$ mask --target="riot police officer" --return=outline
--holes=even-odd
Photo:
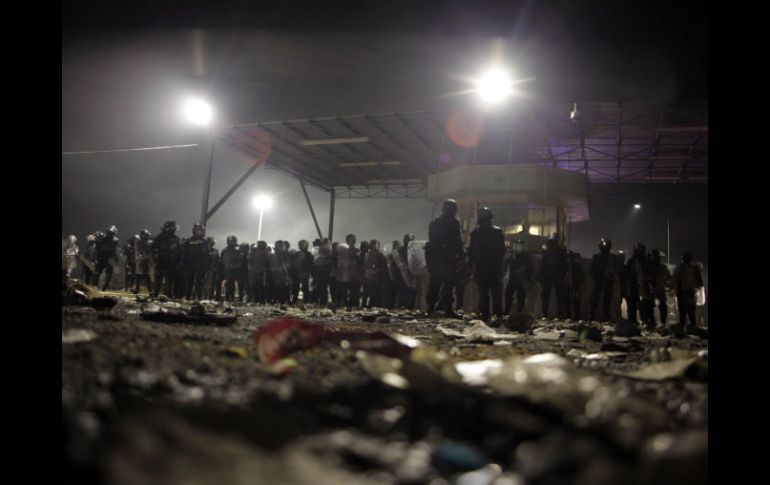
[[[199,223],[194,223],[192,231],[192,236],[184,240],[182,246],[182,267],[185,275],[186,287],[186,298],[189,300],[200,300],[204,299],[204,287],[206,274],[210,267],[211,249],[208,241],[205,237],[205,227]]]
[[[257,245],[252,247],[248,257],[249,271],[249,289],[250,291],[249,300],[255,303],[263,304],[267,303],[268,293],[268,287],[270,279],[270,268],[268,262],[268,247],[266,241],[258,241]]]
[[[241,265],[241,255],[239,251],[237,237],[233,235],[229,235],[226,241],[227,246],[221,252],[220,261],[225,289],[225,302],[232,303],[235,297],[235,285],[240,275]]]
[[[336,252],[336,275],[337,299],[339,305],[346,305],[350,307],[357,307],[359,303],[359,298],[360,294],[359,290],[360,286],[358,266],[360,261],[360,256],[359,249],[355,247],[356,237],[352,234],[348,234],[345,239],[345,244],[338,245]]]
[[[313,271],[313,256],[308,249],[308,243],[305,239],[298,242],[299,247],[299,251],[291,255],[291,260],[289,269],[292,283],[291,296],[291,303],[296,304],[298,301],[299,292],[302,291],[304,300],[310,303],[309,278]]]
[[[527,291],[532,285],[534,281],[534,265],[532,257],[527,253],[525,241],[521,239],[517,239],[512,246],[513,252],[513,256],[508,263],[509,280],[505,292],[505,314],[511,314],[514,292],[517,300],[516,305],[516,311],[520,313],[524,311],[527,295]]]
[[[673,278],[679,312],[679,326],[685,327],[688,317],[691,326],[697,326],[696,317],[696,305],[697,303],[696,294],[699,289],[703,287],[703,281],[700,266],[692,264],[692,254],[687,252],[682,255],[681,263],[675,269]]]
[[[83,252],[80,254],[80,258],[82,265],[82,278],[84,283],[91,285],[91,284],[96,285],[99,283],[93,281],[96,259],[96,249],[97,233],[102,237],[101,232],[95,233],[87,236],[87,245]]]
[[[479,225],[471,232],[468,253],[469,266],[473,270],[479,289],[479,308],[482,320],[490,320],[490,295],[492,300],[492,310],[499,319],[503,315],[502,301],[502,277],[501,273],[505,251],[505,244],[503,231],[497,226],[493,226],[493,213],[488,207],[479,208],[477,219]]]
[[[667,291],[669,291],[671,286],[671,276],[666,265],[661,262],[660,250],[655,249],[650,252],[652,279],[652,284],[653,298],[658,300],[658,307],[660,314],[660,323],[665,326],[667,322],[668,309],[667,304]]]
[[[330,280],[333,263],[331,241],[326,237],[319,246],[317,255],[314,262],[314,281],[316,302],[320,305],[326,306],[329,298]]]
[[[214,300],[220,279],[218,268],[219,255],[219,251],[216,247],[216,239],[210,236],[206,238],[209,243],[210,252],[209,257],[209,267],[206,278],[207,283],[206,286],[206,297],[210,300]]]
[[[177,225],[175,221],[169,220],[164,223],[161,232],[153,242],[152,247],[152,254],[155,267],[155,273],[154,290],[151,296],[156,297],[160,294],[163,288],[163,294],[168,296],[172,295],[172,286],[177,283],[181,254],[179,237],[176,235]]]
[[[442,207],[442,214],[429,225],[429,240],[425,250],[426,261],[430,279],[427,298],[428,312],[432,314],[438,300],[438,294],[441,289],[445,315],[451,318],[459,317],[452,309],[453,299],[452,294],[458,259],[464,255],[464,251],[459,221],[455,217],[458,209],[456,201],[447,198]]]
[[[113,225],[106,229],[103,236],[96,243],[96,265],[94,277],[95,285],[98,286],[100,278],[102,272],[105,272],[105,279],[101,290],[106,291],[110,284],[115,264],[117,263],[119,247],[119,241],[117,237],[117,228]]]
[[[650,321],[654,303],[652,299],[651,262],[647,257],[645,244],[637,243],[633,249],[633,254],[626,264],[626,290],[628,305],[628,320],[638,323],[637,316],[638,309],[642,321],[645,325],[654,327],[654,321]]]
[[[150,279],[151,263],[152,252],[151,251],[152,245],[151,234],[147,229],[143,229],[139,235],[139,239],[134,245],[135,277],[135,287],[134,292],[138,294],[140,290],[140,285],[143,280],[150,294],[152,291]]]
[[[398,271],[398,278],[399,284],[397,298],[396,307],[404,307],[410,309],[415,308],[417,290],[415,287],[415,277],[411,274],[408,264],[408,247],[410,242],[415,240],[414,233],[406,233],[403,237],[403,245],[398,247],[397,254],[398,260],[393,259]]]
[[[542,318],[548,318],[548,312],[551,289],[555,289],[557,305],[557,317],[564,318],[566,313],[565,280],[567,273],[567,257],[564,249],[560,247],[556,238],[550,238],[546,244],[546,248],[543,253],[541,264],[540,276],[542,284]]]
[[[132,290],[135,278],[136,267],[134,250],[136,242],[139,240],[139,235],[134,235],[127,239],[126,244],[123,251],[125,259],[124,264],[125,277],[124,282],[124,290],[127,292]]]
[[[610,308],[613,292],[615,276],[618,270],[618,262],[615,256],[611,253],[612,243],[610,239],[606,238],[602,238],[599,243],[599,253],[593,255],[590,269],[590,273],[593,281],[593,287],[591,292],[589,306],[590,304],[589,317],[592,321],[596,320],[596,313],[600,297],[603,295],[603,313],[604,321],[608,321],[611,319]]]
[[[387,259],[380,249],[380,244],[378,240],[371,240],[369,244],[369,254],[366,263],[364,284],[367,290],[366,293],[369,297],[368,301],[364,301],[367,308],[384,306],[387,293],[387,288],[389,280]]]

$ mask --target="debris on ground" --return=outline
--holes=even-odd
[[[62,403],[65,463],[74,464],[65,474],[73,483],[97,473],[109,482],[154,483],[290,483],[475,484],[705,483],[708,427],[708,341],[699,337],[676,339],[655,331],[617,332],[617,326],[520,316],[524,324],[512,324],[511,317],[496,329],[469,313],[460,319],[427,318],[418,311],[371,309],[353,311],[314,307],[255,305],[226,307],[211,301],[194,302],[115,296],[117,304],[108,312],[118,320],[98,319],[104,311],[76,304],[62,307]],[[233,320],[229,325],[201,325],[200,319],[214,314]],[[150,313],[178,320],[172,325],[160,325],[143,317]],[[362,324],[365,313],[375,319]],[[165,466],[156,467],[161,455]]]

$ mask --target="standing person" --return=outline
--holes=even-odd
[[[550,238],[546,244],[546,248],[543,253],[541,264],[540,277],[543,285],[542,292],[542,318],[548,318],[548,312],[551,289],[555,289],[557,305],[557,315],[560,319],[565,317],[566,302],[564,285],[568,267],[565,251],[560,247],[556,238]]]
[[[503,313],[502,302],[502,275],[503,261],[505,254],[505,244],[504,235],[501,229],[493,224],[493,213],[488,207],[480,208],[477,216],[478,226],[471,232],[468,253],[469,265],[473,272],[479,288],[479,308],[482,320],[489,320],[491,316],[490,311],[490,296],[492,301],[492,310],[497,318],[501,318]]]
[[[135,260],[134,249],[135,245],[139,238],[139,235],[133,235],[127,239],[126,245],[123,249],[124,259],[124,270],[125,274],[124,283],[124,290],[127,292],[132,290],[135,278],[136,265]]]
[[[151,251],[152,245],[151,234],[147,229],[143,229],[139,235],[139,239],[134,246],[134,258],[136,266],[135,279],[135,284],[134,293],[139,294],[141,282],[144,282],[147,289],[148,293],[152,293],[151,280],[150,282],[152,252]]]
[[[211,258],[211,249],[208,241],[205,237],[205,227],[199,223],[194,223],[192,231],[192,236],[185,239],[182,245],[182,265],[185,276],[185,282],[186,292],[185,297],[189,300],[200,300],[204,299],[204,287],[206,274],[210,266]]]
[[[303,301],[310,302],[309,278],[313,271],[313,265],[314,261],[312,255],[308,249],[308,243],[305,239],[298,242],[299,250],[291,256],[290,271],[292,284],[291,297],[291,303],[294,304],[298,303],[300,290],[303,292]]]
[[[321,306],[326,306],[329,300],[329,288],[331,273],[333,268],[332,247],[329,239],[326,237],[318,248],[317,256],[314,262],[315,299],[315,302]]]
[[[220,257],[220,262],[225,290],[225,302],[232,303],[235,298],[235,286],[240,276],[241,266],[241,255],[238,246],[238,241],[236,235],[231,235],[227,237],[226,246],[221,252]]]
[[[589,320],[596,321],[596,314],[600,296],[603,296],[603,321],[608,321],[612,318],[610,311],[616,272],[618,273],[621,265],[617,257],[611,253],[612,243],[609,238],[602,238],[599,243],[599,253],[593,255],[591,265],[589,272],[593,281],[593,286],[590,298]]]
[[[98,286],[101,274],[104,270],[105,274],[105,279],[102,287],[102,291],[106,291],[109,287],[112,278],[114,267],[117,263],[119,250],[119,241],[117,237],[117,228],[113,225],[106,229],[102,238],[98,239],[96,243],[96,265],[94,278],[96,287]]]
[[[290,249],[290,242],[284,240],[282,243],[281,250],[277,252],[282,263],[282,270],[283,278],[282,287],[283,303],[287,305],[290,301],[291,287],[291,280],[289,276],[289,266],[291,262],[291,258],[294,251]]]
[[[464,293],[471,276],[469,263],[465,255],[462,255],[458,260],[455,278],[455,295],[456,301],[455,306],[457,310],[462,310],[464,306]]]
[[[403,245],[398,248],[398,260],[395,261],[399,270],[399,286],[396,306],[411,309],[415,308],[416,304],[417,289],[414,275],[412,275],[409,269],[408,258],[408,247],[410,242],[415,240],[414,233],[406,233],[403,237]]]
[[[317,292],[317,285],[318,287],[317,277],[314,269],[310,276],[309,285],[310,291],[309,289],[308,295],[305,295],[304,300],[310,302],[316,303],[318,301]],[[312,245],[310,252],[315,262],[317,257],[322,241],[319,237],[313,240]]]
[[[660,314],[660,321],[661,325],[665,326],[667,322],[668,311],[667,302],[667,293],[671,288],[671,276],[666,265],[661,262],[660,250],[653,249],[650,254],[652,265],[651,269],[652,273],[652,282],[653,298],[658,300],[658,306]]]
[[[380,243],[376,240],[371,240],[369,244],[369,253],[365,270],[365,285],[368,289],[369,300],[367,308],[384,306],[389,280],[387,258],[380,250]]]
[[[216,292],[219,281],[218,266],[219,254],[219,250],[215,248],[216,244],[216,239],[210,236],[206,238],[209,243],[210,252],[209,259],[209,266],[206,277],[206,298],[209,300],[214,300],[216,296]]]
[[[330,292],[332,303],[337,306],[340,306],[338,293],[339,291],[337,277],[338,255],[338,251],[339,243],[335,241],[332,245],[332,265],[330,275]]]
[[[388,270],[389,282],[388,280],[387,290],[386,307],[390,309],[396,308],[398,291],[401,278],[396,260],[398,257],[398,250],[400,247],[400,243],[397,239],[392,242],[391,252],[387,256]]]
[[[505,291],[505,314],[511,314],[514,292],[517,300],[516,305],[516,310],[519,314],[524,311],[526,301],[527,291],[532,285],[534,281],[534,263],[532,258],[526,251],[525,242],[521,239],[517,239],[513,244],[513,255],[508,262],[509,279]]]
[[[345,305],[352,308],[358,306],[360,281],[358,279],[358,266],[360,253],[355,246],[356,238],[354,234],[348,234],[345,239],[345,244],[340,244],[337,248],[337,259],[336,272],[338,293],[337,296],[339,305]]]
[[[62,291],[66,291],[67,283],[77,266],[77,262],[79,253],[79,249],[76,244],[77,240],[76,236],[70,235],[62,240]]]
[[[268,295],[267,288],[269,281],[268,247],[266,241],[258,241],[256,245],[252,247],[248,257],[249,271],[249,300],[255,303],[263,304],[267,303]]]
[[[155,297],[159,296],[162,287],[164,295],[171,296],[172,285],[177,278],[181,257],[179,237],[176,235],[177,225],[175,221],[169,220],[164,223],[161,233],[155,239],[151,247],[155,269],[154,290],[151,296]]]
[[[238,302],[247,302],[248,272],[248,258],[250,246],[246,241],[239,244],[240,268],[238,272],[237,282],[238,284]]]
[[[682,256],[681,263],[675,268],[673,281],[676,294],[679,313],[679,325],[684,328],[688,328],[686,324],[688,317],[691,327],[697,326],[696,315],[696,294],[699,289],[703,287],[703,283],[702,274],[699,266],[692,264],[692,253],[686,252]]]
[[[99,284],[93,282],[93,277],[95,268],[96,256],[96,242],[97,238],[96,234],[101,234],[99,233],[87,235],[87,245],[83,252],[80,255],[80,260],[82,264],[82,279],[84,283],[89,285],[94,284]]]
[[[364,240],[360,242],[357,269],[358,292],[361,296],[360,303],[360,307],[364,307],[367,306],[370,296],[368,293],[368,289],[366,285],[366,280],[365,276],[369,253],[369,241]],[[355,306],[359,306],[358,300]]]
[[[457,262],[464,252],[459,221],[456,219],[457,207],[456,201],[449,199],[443,202],[442,214],[429,225],[429,240],[425,250],[425,256],[430,279],[427,298],[428,314],[433,313],[438,299],[439,291],[442,290],[445,317],[454,318],[460,317],[452,309],[453,300],[452,293]]]
[[[646,253],[646,246],[641,243],[637,243],[633,249],[633,254],[626,264],[625,268],[626,290],[628,305],[628,320],[634,322],[638,323],[637,316],[637,312],[639,309],[643,322],[646,323],[647,317],[646,313],[647,305],[645,304],[640,305],[640,300],[645,301],[648,299],[647,293],[651,293],[651,287],[648,292],[646,279],[649,273],[649,263]]]
[[[280,240],[275,242],[275,250],[267,256],[271,274],[273,302],[277,304],[283,305],[287,303],[289,298],[287,281],[288,279],[288,253],[285,249],[284,241]]]
[[[581,261],[581,254],[569,251],[568,256],[568,275],[567,279],[569,299],[567,308],[569,317],[575,320],[581,320],[581,311],[582,287],[586,279],[585,273],[582,268]]]

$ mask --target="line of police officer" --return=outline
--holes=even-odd
[[[194,224],[191,237],[178,238],[176,221],[166,221],[154,241],[147,229],[130,238],[122,251],[125,257],[126,289],[138,292],[143,281],[152,297],[163,294],[177,298],[221,300],[224,288],[224,299],[229,302],[237,300],[255,303],[297,303],[301,291],[304,301],[326,306],[330,296],[333,305],[349,307],[396,307],[415,308],[420,279],[409,268],[408,248],[415,235],[406,233],[402,243],[393,240],[393,251],[387,256],[381,252],[378,240],[362,241],[357,248],[355,234],[347,235],[343,244],[316,239],[311,253],[306,240],[299,241],[299,251],[290,251],[288,241],[276,241],[273,249],[263,240],[255,244],[239,243],[235,235],[228,236],[226,248],[219,252],[201,224]],[[515,295],[517,312],[522,312],[535,276],[534,262],[521,239],[514,242],[512,255],[507,254],[502,230],[493,224],[493,212],[485,207],[478,211],[478,227],[472,231],[466,256],[457,215],[457,203],[451,199],[444,202],[441,215],[430,224],[425,259],[429,275],[427,302],[429,314],[439,307],[448,318],[457,317],[453,303],[456,297],[458,309],[462,308],[464,288],[472,276],[479,288],[479,312],[484,320],[510,313]],[[654,301],[659,300],[660,320],[665,325],[667,317],[666,292],[673,290],[677,296],[681,324],[687,316],[695,325],[695,294],[703,284],[699,267],[692,264],[692,255],[686,252],[672,278],[657,249],[647,253],[644,244],[637,244],[629,261],[625,263],[623,254],[612,254],[611,240],[602,238],[589,270],[594,285],[589,300],[589,320],[596,320],[598,305],[601,298],[604,322],[611,320],[610,310],[616,278],[620,279],[621,297],[626,300],[629,319],[636,321],[637,312],[647,327],[655,327]],[[581,289],[586,279],[578,253],[567,252],[555,238],[548,240],[543,251],[538,274],[542,288],[542,317],[548,318],[551,292],[555,293],[558,318],[581,319]],[[84,282],[97,285],[104,272],[104,290],[109,287],[120,249],[115,225],[88,237],[88,246],[81,255]],[[78,254],[73,235],[67,239],[68,263],[63,258],[63,279],[68,278],[72,270],[71,253]],[[510,277],[503,293],[502,276],[506,271]],[[154,267],[152,287],[150,273]]]
[[[315,239],[311,253],[306,240],[299,241],[299,251],[291,251],[289,242],[278,240],[272,248],[263,240],[255,244],[239,243],[235,235],[228,236],[226,247],[220,252],[215,248],[216,240],[205,236],[205,228],[200,224],[194,224],[191,237],[179,238],[176,221],[166,221],[157,237],[151,240],[151,233],[146,229],[128,239],[125,246],[120,247],[115,225],[89,236],[88,245],[79,257],[82,263],[84,282],[108,289],[121,252],[125,262],[125,290],[139,292],[143,282],[152,297],[162,295],[193,300],[212,299],[222,300],[222,289],[225,301],[286,304],[298,302],[301,292],[304,301],[326,306],[330,298],[335,305],[351,307],[370,307],[374,306],[415,308],[416,280],[408,269],[406,249],[415,236],[411,233],[404,236],[404,246],[393,240],[393,252],[386,256],[381,250],[378,240],[364,241],[357,248],[355,235],[348,235],[344,244],[332,243],[327,239]],[[63,281],[70,277],[74,266],[73,254],[78,255],[75,236],[71,236],[63,241]]]
[[[507,268],[509,279],[505,292],[505,313],[510,314],[514,293],[517,299],[517,313],[524,309],[527,291],[533,284],[534,264],[521,239],[513,243],[513,257],[507,258],[503,231],[493,224],[493,212],[484,206],[477,213],[478,227],[472,231],[467,252],[467,268],[459,221],[456,219],[457,203],[450,199],[444,202],[441,215],[429,225],[429,243],[425,251],[430,280],[427,303],[430,314],[439,306],[447,317],[456,317],[453,307],[452,291],[454,286],[463,287],[469,273],[476,279],[479,292],[479,311],[483,320],[489,320],[492,314],[499,318],[503,315],[502,276]],[[599,244],[599,252],[593,256],[589,273],[593,280],[593,289],[590,296],[589,320],[596,320],[598,303],[602,299],[603,321],[611,320],[610,310],[616,278],[620,279],[621,297],[626,300],[629,320],[637,321],[637,311],[647,328],[655,328],[654,301],[659,300],[660,322],[665,325],[667,318],[666,292],[673,290],[677,297],[681,326],[687,317],[695,326],[696,292],[703,284],[700,268],[692,263],[692,254],[685,253],[672,278],[666,266],[662,264],[658,249],[647,253],[644,244],[635,245],[633,255],[626,264],[623,254],[611,254],[611,240],[602,238]],[[539,274],[542,287],[542,317],[547,318],[551,293],[556,292],[557,317],[580,319],[581,288],[586,278],[580,263],[580,254],[566,251],[555,238],[548,240],[542,255]],[[463,307],[460,300],[456,308]]]

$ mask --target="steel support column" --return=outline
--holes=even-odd
[[[311,203],[309,196],[306,189],[304,181],[301,178],[299,181],[308,206],[320,240],[323,236]]]
[[[330,241],[333,241],[333,231],[334,219],[335,205],[336,193],[333,187],[330,193],[330,206],[329,227],[328,236]]]

